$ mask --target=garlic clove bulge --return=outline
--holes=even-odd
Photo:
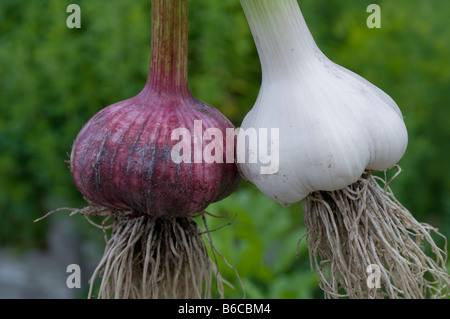
[[[240,0],[256,43],[261,63],[262,77],[260,92],[252,109],[245,117],[241,126],[240,134],[251,128],[279,129],[279,139],[277,144],[279,155],[279,168],[275,174],[261,174],[262,163],[237,162],[243,177],[255,185],[266,195],[284,205],[289,205],[300,201],[314,191],[320,190],[329,191],[341,189],[355,182],[366,170],[384,170],[392,167],[400,160],[406,149],[408,139],[405,125],[401,112],[395,102],[384,92],[360,76],[330,61],[317,47],[295,0]],[[247,139],[245,147],[247,154],[258,151],[258,145]]]

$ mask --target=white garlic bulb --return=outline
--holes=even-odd
[[[383,170],[391,168],[400,160],[406,149],[408,138],[402,115],[397,105],[387,94],[358,75],[332,62],[319,50],[306,24],[296,0],[240,0],[253,35],[261,62],[262,82],[259,94],[254,106],[244,119],[241,128],[241,134],[250,128],[280,129],[278,141],[272,141],[268,147],[279,154],[279,168],[274,174],[261,174],[264,163],[243,161],[238,164],[241,174],[268,196],[283,205],[289,205],[300,201],[316,190],[332,191],[344,188],[358,180],[365,170]],[[250,154],[257,151],[258,145],[247,140],[246,152]]]

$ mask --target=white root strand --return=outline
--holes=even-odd
[[[443,298],[450,296],[450,277],[446,269],[447,253],[447,243],[445,237],[428,224],[418,222],[407,209],[398,202],[389,186],[390,182],[399,172],[387,182],[380,178],[367,173],[354,184],[342,190],[330,192],[316,192],[310,195],[309,201],[304,201],[304,218],[307,231],[306,237],[311,263],[311,268],[316,270],[319,276],[319,284],[326,298],[406,298],[410,299]],[[369,288],[367,282],[369,265],[375,265],[380,272],[381,288]],[[443,237],[445,241],[445,249],[439,248],[433,239],[432,234]],[[380,180],[384,185],[380,186]]]
[[[145,299],[212,298],[213,275],[214,276],[219,297],[223,298],[223,284],[226,283],[216,269],[216,264],[212,262],[209,256],[199,228],[193,220],[185,218],[161,219],[146,216],[118,219],[107,243],[103,257],[99,263],[91,278],[88,298],[111,299]],[[94,281],[97,277],[101,277],[100,288],[95,297],[93,294]]]

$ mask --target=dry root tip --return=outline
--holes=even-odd
[[[81,209],[75,208],[64,207],[53,210],[47,213],[41,217],[33,221],[37,222],[47,218],[48,217],[53,214],[62,211],[71,211],[70,216],[77,215],[75,214],[80,214],[86,216],[110,216],[114,214],[115,213],[108,208],[103,206],[101,206],[91,202],[87,201],[89,205]],[[123,211],[121,214],[123,215]]]
[[[216,269],[216,265],[211,261],[199,230],[195,222],[190,219],[184,218],[163,219],[146,216],[142,216],[134,219],[117,218],[111,237],[108,241],[103,257],[91,278],[91,285],[88,298],[92,297],[94,279],[98,276],[102,278],[97,298],[143,298],[147,299],[162,298],[212,298],[211,288],[214,274],[218,294],[223,298],[223,285],[224,281]]]
[[[89,298],[93,297],[107,299],[114,298],[134,299],[173,298],[212,298],[211,286],[215,283],[217,294],[223,299],[224,285],[233,286],[222,278],[218,270],[216,254],[220,256],[228,266],[235,271],[245,295],[243,287],[237,272],[217,250],[213,244],[210,233],[218,229],[209,230],[207,224],[205,215],[220,218],[204,211],[197,216],[202,218],[206,231],[201,230],[191,218],[156,218],[145,215],[137,216],[133,211],[118,211],[87,201],[89,205],[81,209],[63,207],[56,209],[35,220],[35,222],[42,220],[59,211],[71,211],[70,216],[77,215],[82,215],[93,225],[102,230],[107,244],[102,258],[90,280]],[[97,294],[93,296],[94,282],[97,277],[101,278],[100,288]],[[210,260],[202,235],[205,235],[215,261]],[[92,215],[105,217],[100,225],[91,220]],[[107,229],[113,229],[109,239]],[[106,221],[112,221],[107,226]]]
[[[411,213],[396,200],[388,185],[391,180],[387,182],[373,175],[365,175],[353,185],[342,190],[330,192],[316,192],[311,194],[309,202],[304,201],[304,217],[307,230],[307,240],[312,268],[319,273],[320,285],[327,298],[337,298],[341,297],[356,298],[443,298],[449,296],[450,278],[446,268],[446,239],[444,251],[438,247],[430,234],[434,233],[444,238],[435,228],[415,220]],[[386,183],[382,189],[377,180]],[[429,251],[434,258],[428,256],[425,251]]]

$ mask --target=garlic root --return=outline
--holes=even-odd
[[[304,203],[304,218],[307,229],[307,241],[310,257],[311,267],[316,269],[320,278],[320,286],[327,298],[389,298],[394,299],[439,298],[449,296],[450,277],[446,270],[447,246],[445,240],[445,250],[440,249],[432,238],[432,233],[445,237],[428,224],[418,222],[405,207],[398,202],[389,186],[389,183],[367,172],[357,182],[342,190],[328,192],[320,191],[313,192]],[[367,280],[371,272],[367,272],[369,265],[378,269],[380,278],[380,288],[372,287]],[[431,250],[434,259],[426,254],[426,250]]]
[[[205,243],[202,238],[202,231],[191,218],[157,218],[143,215],[135,218],[116,218],[111,236],[108,240],[103,256],[92,276],[90,282],[89,298],[109,299],[113,298],[128,299],[144,299],[171,298],[177,299],[212,298],[211,286],[215,275],[217,291],[222,299],[225,280],[220,275],[215,264],[209,257]],[[101,282],[98,293],[95,297],[92,293],[95,279],[101,276]]]

